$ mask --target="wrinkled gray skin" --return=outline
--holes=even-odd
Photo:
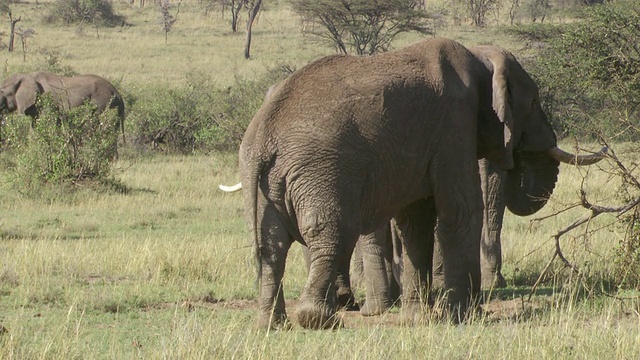
[[[335,282],[340,264],[349,259],[359,235],[373,233],[394,218],[403,247],[403,315],[410,320],[418,316],[430,284],[436,220],[444,267],[447,302],[454,320],[460,320],[468,310],[475,308],[480,290],[480,244],[483,216],[483,203],[477,158],[490,158],[508,172],[512,187],[526,196],[543,197],[556,183],[559,162],[548,156],[556,146],[556,138],[539,103],[537,87],[513,56],[505,50],[491,46],[469,49],[447,39],[429,39],[400,50],[369,57],[329,56],[307,65],[279,84],[254,117],[247,129],[240,148],[239,161],[246,219],[254,238],[258,265],[260,326],[277,327],[286,320],[282,280],[287,252],[293,241],[301,242],[309,248],[310,269],[297,312],[297,321],[305,328],[335,327],[336,295]]]
[[[124,119],[125,111],[123,99],[115,87],[108,81],[100,76],[87,74],[70,77],[64,77],[48,72],[37,72],[28,74],[14,74],[4,79],[0,85],[0,111],[5,110],[9,112],[17,111],[30,116],[35,120],[39,116],[36,104],[36,96],[45,92],[52,93],[54,101],[66,110],[80,106],[86,101],[90,101],[96,105],[98,114],[109,108],[114,108],[118,110],[119,123],[115,125],[120,128],[124,139]]]
[[[372,241],[385,249],[384,254],[376,256],[376,252],[370,253],[358,242],[352,256],[353,264],[351,278],[354,283],[363,285],[366,289],[367,301],[361,309],[362,315],[378,315],[383,313],[395,302],[401,297],[397,290],[401,281],[401,274],[402,244],[394,238],[393,220],[391,233]],[[482,289],[488,289],[506,287],[506,281],[501,273],[502,260],[501,243],[501,233],[505,208],[508,208],[504,186],[507,173],[492,165],[491,162],[483,159],[479,161],[482,188],[485,205],[485,213],[481,243],[481,267]],[[442,288],[444,283],[443,260],[436,240],[434,253],[433,276],[433,287]],[[579,165],[590,165],[600,160],[605,156],[606,148],[600,152],[593,155],[575,156],[575,163]],[[517,215],[526,216],[543,204],[532,203],[528,208],[517,207],[512,212]],[[377,278],[385,277],[389,280],[385,282],[366,282],[368,278]],[[372,268],[367,272],[363,269],[368,266]],[[386,288],[375,288],[380,285]],[[367,306],[373,299],[374,303]]]

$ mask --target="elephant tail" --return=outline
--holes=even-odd
[[[260,281],[262,277],[262,238],[259,234],[258,207],[259,185],[261,180],[261,176],[266,164],[260,157],[252,162],[254,166],[250,168],[250,172],[248,178],[243,180],[242,184],[246,184],[247,186],[243,186],[248,192],[245,199],[246,199],[245,204],[250,204],[250,211],[251,235],[253,239],[253,249],[257,274],[256,285],[259,290],[260,286]]]
[[[125,131],[124,123],[125,113],[125,108],[124,101],[120,95],[118,94],[117,99],[118,97],[118,102],[117,106],[118,112],[118,117],[120,121],[120,126],[123,140],[123,144],[126,144]]]

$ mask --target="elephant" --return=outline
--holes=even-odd
[[[96,110],[99,114],[109,108],[117,108],[118,116],[118,123],[115,128],[120,128],[124,140],[125,136],[124,128],[125,105],[122,97],[115,87],[107,80],[97,75],[89,74],[66,77],[48,72],[36,72],[27,74],[17,73],[9,76],[0,83],[0,111],[5,110],[9,112],[17,111],[31,117],[35,120],[39,115],[36,105],[36,96],[45,92],[51,93],[55,102],[65,110],[80,106],[86,101],[90,101],[96,105]]]
[[[481,183],[484,205],[483,229],[481,239],[481,269],[482,289],[489,290],[495,288],[501,288],[506,286],[506,281],[501,272],[502,264],[501,235],[504,214],[507,207],[514,214],[520,216],[527,216],[534,213],[545,205],[547,198],[539,199],[515,199],[514,194],[505,192],[506,172],[501,170],[497,166],[487,159],[482,159],[477,162],[480,169]],[[373,265],[374,272],[365,277],[364,268],[372,261],[363,259],[368,255],[370,259],[377,254],[368,253],[357,244],[353,255],[354,261],[353,277],[357,279],[370,277],[379,278],[386,276],[389,280],[386,284],[379,282],[367,287],[367,296],[370,290],[376,294],[392,294],[391,298],[379,300],[381,304],[393,303],[398,297],[396,290],[401,277],[401,267],[398,259],[402,254],[401,244],[396,239],[394,226],[392,223],[390,233],[376,241],[387,249],[386,253],[379,257],[386,258],[386,268],[377,265]],[[598,152],[588,155],[573,155],[565,158],[563,162],[581,166],[590,165],[598,162],[605,157],[608,150],[606,146]],[[434,285],[441,287],[443,282],[442,263],[442,258],[436,241],[434,250],[433,279]],[[378,314],[386,310],[381,306],[373,315]],[[382,287],[389,286],[389,289],[379,289]],[[378,265],[381,260],[375,260]],[[388,276],[390,272],[394,277]]]
[[[505,187],[527,198],[547,198],[555,185],[560,161],[571,155],[558,148],[555,134],[540,104],[537,86],[511,53],[496,46],[466,47],[450,39],[435,38],[425,40],[396,51],[366,57],[335,55],[319,59],[305,66],[280,83],[256,113],[246,130],[239,151],[239,169],[243,188],[244,216],[253,239],[259,279],[259,326],[277,327],[287,322],[282,281],[288,249],[295,240],[309,248],[310,268],[298,306],[297,322],[305,328],[331,328],[341,324],[336,317],[335,281],[340,264],[349,258],[360,235],[372,233],[394,219],[403,250],[403,316],[410,321],[417,318],[428,293],[431,277],[436,225],[443,261],[446,301],[452,321],[463,321],[468,313],[477,309],[480,287],[480,244],[483,221],[483,204],[478,159],[488,158],[507,173]]]

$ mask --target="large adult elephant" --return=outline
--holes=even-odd
[[[476,303],[480,288],[480,244],[483,216],[483,203],[477,158],[489,158],[508,172],[518,190],[531,197],[542,197],[555,187],[559,163],[555,135],[540,105],[537,86],[507,50],[492,46],[468,49],[453,40],[429,39],[398,51],[367,57],[337,55],[323,58],[304,67],[282,82],[259,110],[248,127],[239,150],[241,181],[244,186],[245,216],[254,237],[260,284],[259,305],[261,326],[275,326],[286,319],[282,279],[287,251],[295,239],[309,247],[311,263],[307,281],[300,300],[297,317],[302,327],[321,328],[335,325],[335,281],[338,265],[351,254],[359,235],[372,233],[394,218],[404,247],[403,292],[403,311],[410,319],[419,312],[430,282],[436,220],[443,258],[447,301],[452,314],[461,316]]]
[[[508,183],[507,172],[500,169],[487,160],[483,159],[479,161],[484,207],[483,228],[481,238],[481,287],[486,290],[507,286],[501,271],[502,264],[501,233],[505,208],[513,208],[512,213],[521,216],[531,215],[541,208],[546,202],[551,193],[539,199],[525,198],[514,198],[515,194],[510,193],[504,186]],[[369,237],[362,236],[354,251],[354,258],[351,278],[363,284],[366,290],[366,301],[361,310],[362,314],[368,316],[382,314],[401,297],[398,291],[402,269],[401,265],[402,245],[397,239],[396,231],[393,221],[384,233],[377,232]],[[589,155],[578,155],[562,154],[563,162],[579,165],[590,165],[603,159],[607,149],[603,148],[600,152]],[[436,240],[434,253],[433,276],[433,285],[439,288],[443,286],[444,279],[443,268],[443,260]],[[350,270],[339,269],[339,273]],[[345,293],[344,288],[340,293]]]
[[[115,126],[120,129],[124,140],[124,127],[125,105],[122,97],[115,87],[107,80],[97,75],[88,74],[69,77],[64,77],[48,72],[35,72],[27,74],[16,73],[9,76],[0,83],[0,111],[5,110],[9,112],[17,111],[36,119],[39,115],[36,103],[36,96],[45,92],[51,93],[54,101],[65,110],[77,107],[89,101],[95,105],[98,114],[109,108],[117,109],[119,122]]]

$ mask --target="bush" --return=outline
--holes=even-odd
[[[612,265],[616,284],[622,289],[640,289],[640,262],[640,210],[636,207],[632,216],[626,219],[628,227],[626,232],[626,236],[620,240],[616,252],[615,262]]]
[[[125,19],[122,15],[115,14],[111,2],[104,0],[56,0],[51,7],[49,12],[43,20],[47,23],[53,23],[59,21],[63,22],[64,24],[89,23],[102,26],[111,27],[122,25]]]
[[[163,151],[183,153],[229,149],[235,149],[240,143],[246,127],[253,116],[262,103],[267,89],[291,72],[287,67],[280,67],[269,71],[263,76],[253,81],[237,78],[234,85],[225,89],[218,89],[209,75],[200,73],[193,73],[188,76],[187,87],[179,89],[153,88],[132,101],[127,119],[133,130],[131,135],[137,144]]]
[[[11,169],[15,175],[16,185],[24,190],[34,189],[45,183],[69,184],[81,181],[107,181],[110,174],[110,161],[115,155],[118,132],[115,125],[118,120],[116,111],[112,109],[99,115],[95,115],[95,106],[89,103],[66,112],[58,108],[50,95],[45,93],[38,98],[37,103],[40,113],[39,119],[32,122],[31,118],[24,116],[12,116],[7,126],[5,144],[8,150],[15,158],[15,164]]]
[[[637,125],[640,119],[640,50],[637,45],[640,41],[640,3],[628,0],[623,0],[585,8],[584,17],[581,21],[561,27],[558,33],[551,31],[544,31],[548,38],[544,40],[545,44],[536,54],[532,69],[544,96],[555,127],[564,135],[587,136],[597,133],[618,140],[636,140],[640,138]],[[534,33],[541,34],[540,28],[531,28]]]

